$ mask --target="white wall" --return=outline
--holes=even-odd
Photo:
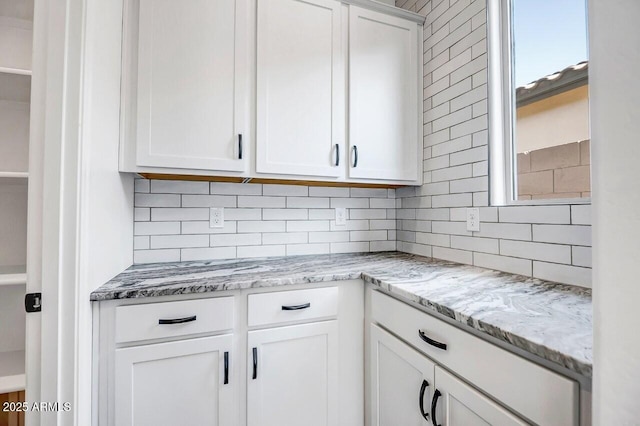
[[[573,205],[498,207],[489,206],[487,95],[487,57],[486,0],[397,0],[396,5],[426,15],[424,31],[424,186],[417,188],[405,188],[395,191],[402,207],[398,210],[398,250],[544,279],[589,287],[591,283],[591,232],[590,205]],[[466,227],[466,207],[480,207],[480,232],[467,232]]]
[[[637,176],[637,168],[640,161],[640,113],[638,68],[640,70],[640,3],[636,0],[591,0],[589,4],[591,111],[593,167],[594,267],[594,425],[637,425],[640,418],[640,335],[638,331],[638,304],[640,300],[640,284],[638,262],[640,258],[640,183]]]

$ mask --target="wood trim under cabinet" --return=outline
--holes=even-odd
[[[157,174],[155,173],[138,173],[138,175],[146,179],[163,180],[203,181],[216,182],[246,183],[263,184],[297,185],[304,186],[341,187],[368,188],[378,188],[397,189],[408,185],[381,184],[350,182],[337,182],[315,181],[277,179],[257,178],[250,178],[219,176],[189,175]]]
[[[0,409],[0,426],[25,426],[25,416],[24,411],[15,411],[5,412]],[[17,391],[0,395],[0,406],[6,402],[15,403],[21,402],[25,402],[25,391]]]

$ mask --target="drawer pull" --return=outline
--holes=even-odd
[[[429,420],[429,416],[428,412],[425,412],[424,407],[424,397],[427,387],[429,387],[429,383],[425,380],[423,380],[419,396],[419,406],[421,414],[426,421],[428,422]]]
[[[252,349],[253,359],[253,371],[252,378],[253,380],[257,379],[257,370],[258,366],[257,353],[257,347],[255,347]]]
[[[224,355],[224,380],[223,384],[225,384],[225,385],[229,383],[229,352],[225,350]]]
[[[424,342],[428,343],[428,344],[443,350],[447,350],[447,344],[439,342],[428,337],[422,330],[418,330],[419,336]]]
[[[282,306],[282,310],[287,311],[301,310],[306,309],[310,307],[310,303],[305,303],[307,304],[295,305],[284,305]]]
[[[183,318],[171,319],[159,319],[158,323],[161,325],[175,324],[179,324],[191,322],[196,321],[196,315],[192,316],[186,317]]]
[[[238,159],[243,159],[243,147],[242,134],[239,134],[238,137]]]
[[[431,407],[431,417],[433,426],[439,426],[436,419],[436,413],[437,403],[439,398],[442,394],[441,393],[438,389],[436,389],[433,396]]]

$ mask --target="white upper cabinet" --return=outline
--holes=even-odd
[[[343,176],[344,162],[340,157],[345,141],[344,131],[345,74],[342,44],[341,3],[334,0],[259,0],[257,6],[257,133],[256,172],[334,177]]]
[[[418,71],[421,65],[418,43],[418,25],[414,22],[373,11],[351,6],[349,21],[349,130],[350,152],[349,177],[354,178],[365,178],[387,180],[418,181],[419,160],[422,156],[419,150],[419,137],[418,113],[420,109],[418,98],[422,91],[418,83]]]
[[[136,129],[128,134],[136,140],[136,165],[141,166],[230,171],[245,171],[247,162],[248,138],[246,134],[248,100],[246,90],[247,68],[246,31],[247,21],[246,0],[138,0],[133,0],[129,6],[130,21],[128,45],[132,51],[124,61],[131,71],[132,102],[126,106],[130,115],[135,110]]]

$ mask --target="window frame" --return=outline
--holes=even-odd
[[[514,154],[515,106],[516,105],[513,63],[512,0],[487,0],[487,33],[488,73],[487,77],[488,93],[488,128],[489,150],[488,168],[489,172],[489,206],[580,204],[591,204],[591,197],[569,198],[555,198],[535,200],[517,200],[517,158]]]

